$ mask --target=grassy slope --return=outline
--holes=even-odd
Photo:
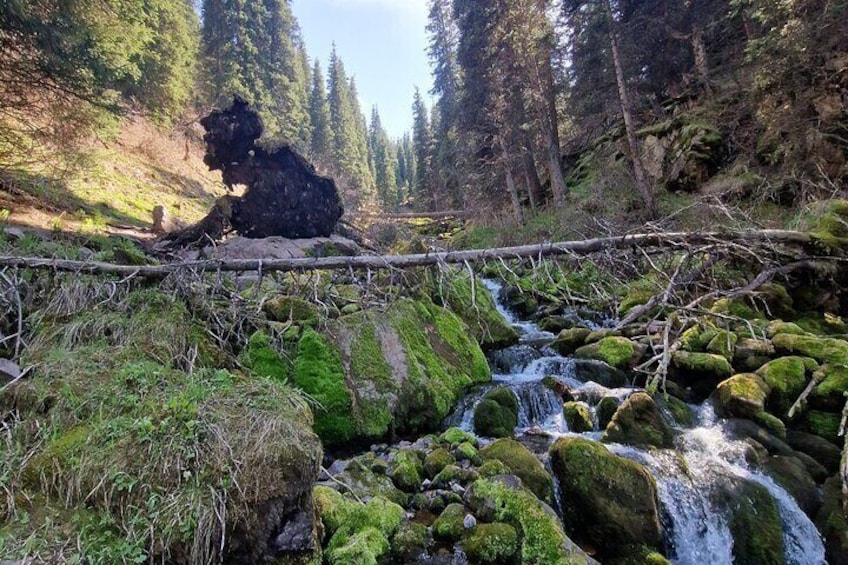
[[[120,132],[114,140],[92,142],[81,156],[65,157],[57,150],[55,162],[40,161],[9,169],[0,168],[0,211],[12,223],[51,229],[107,232],[118,226],[132,226],[142,232],[151,225],[153,208],[161,203],[172,217],[192,223],[204,216],[216,198],[226,192],[218,172],[210,172],[202,162],[203,148],[198,136],[186,146],[186,137],[181,133],[168,132],[156,127],[144,118],[132,117],[123,121]]]

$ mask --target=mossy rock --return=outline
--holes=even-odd
[[[790,408],[805,388],[809,379],[806,375],[811,374],[818,368],[818,364],[812,359],[803,357],[791,356],[777,359],[768,363],[756,371],[763,379],[769,390],[769,405],[773,407],[776,413],[785,418]]]
[[[382,439],[392,429],[398,433],[416,433],[431,430],[450,413],[466,386],[490,380],[489,368],[480,347],[469,337],[467,328],[455,315],[424,300],[401,299],[391,304],[384,314],[365,311],[333,321],[325,335],[308,328],[301,337],[294,363],[294,383],[320,404],[315,411],[315,429],[327,445]]]
[[[794,498],[800,508],[813,520],[821,505],[821,497],[815,482],[803,462],[795,456],[774,456],[769,458],[763,467],[767,474],[773,478],[776,482]]]
[[[706,346],[706,352],[714,354],[720,355],[729,361],[732,361],[734,357],[735,348],[739,338],[738,338],[737,334],[723,330],[720,330]]]
[[[812,239],[831,249],[839,249],[848,243],[848,229],[846,225],[848,221],[848,202],[836,199],[818,202],[809,218],[807,218],[803,226]]]
[[[766,328],[766,334],[770,339],[780,334],[797,335],[808,335],[806,331],[798,325],[794,323],[781,320],[774,320],[769,322]]]
[[[452,454],[445,448],[437,448],[426,455],[423,467],[425,476],[432,479],[442,471],[446,467],[449,465],[455,465],[456,460]]]
[[[322,521],[325,539],[329,540],[333,535],[349,518],[353,512],[356,504],[355,501],[347,499],[340,493],[336,490],[328,487],[319,485],[314,487],[313,492],[313,502],[317,517]]]
[[[644,447],[651,446],[659,448],[673,447],[673,434],[663,419],[659,409],[654,401],[646,392],[636,392],[629,397],[618,409],[606,429],[603,438],[604,442],[620,443]]]
[[[834,412],[827,412],[815,410],[808,410],[804,416],[799,426],[799,429],[819,436],[829,441],[838,446],[843,445],[844,438],[838,436],[841,420],[841,414]]]
[[[772,359],[775,355],[775,349],[771,341],[761,339],[741,338],[737,343],[732,362],[734,367],[742,371],[747,371],[754,372]]]
[[[440,489],[449,489],[453,483],[465,485],[478,479],[479,477],[478,473],[472,469],[467,469],[454,465],[448,465],[433,478],[431,488]]]
[[[510,470],[500,461],[496,459],[491,459],[483,462],[478,468],[478,474],[484,478],[491,478],[500,475],[505,475],[510,473]]]
[[[670,394],[655,393],[653,397],[658,406],[663,410],[667,412],[678,425],[686,427],[691,427],[695,421],[695,416],[690,406],[676,396]]]
[[[840,410],[845,404],[845,393],[848,392],[848,366],[844,365],[835,365],[828,364],[821,366],[819,371],[813,375],[819,383],[808,398],[810,406],[815,409],[828,410]]]
[[[633,359],[635,351],[633,343],[628,338],[611,336],[604,338],[597,342],[579,348],[573,353],[577,357],[591,359],[602,361],[615,368],[624,369],[629,367]]]
[[[465,441],[457,446],[454,451],[454,455],[458,461],[469,461],[473,463],[477,462],[478,464],[480,459],[478,455],[478,450],[471,442]]]
[[[511,439],[500,439],[480,450],[480,456],[485,460],[497,460],[501,462],[509,469],[511,473],[519,477],[527,488],[531,491],[541,500],[549,504],[553,503],[553,481],[539,460],[523,444]]]
[[[388,467],[386,474],[394,483],[398,488],[405,492],[413,493],[419,491],[423,476],[423,466],[422,462],[413,450],[402,449],[395,453]]]
[[[464,269],[451,272],[436,285],[433,298],[437,303],[445,305],[465,322],[479,344],[486,350],[503,348],[518,343],[518,332],[508,324],[497,310],[495,300],[482,282],[474,276],[473,291],[469,275]]]
[[[640,279],[628,285],[626,289],[626,293],[620,302],[618,308],[618,312],[619,316],[625,316],[632,310],[638,306],[646,304],[655,296],[662,293],[665,287],[650,279]]]
[[[591,334],[592,330],[582,327],[575,327],[570,329],[562,330],[557,337],[550,345],[555,351],[561,355],[566,356],[573,354],[576,350],[584,345],[587,337]]]
[[[731,516],[729,526],[734,543],[732,548],[734,563],[741,565],[782,565],[786,564],[784,551],[783,530],[776,503],[764,486],[745,480],[730,490],[727,495],[732,501]]]
[[[502,475],[491,479],[479,479],[466,492],[466,502],[480,518],[486,513],[486,518],[492,521],[506,523],[514,527],[519,534],[520,546],[517,559],[522,563],[562,565],[588,565],[595,562],[566,536],[556,514],[529,491],[519,487],[507,476]]]
[[[381,497],[400,505],[406,505],[410,496],[398,489],[389,477],[373,472],[367,462],[358,458],[349,462],[346,468],[337,478],[344,484],[344,489],[349,489],[360,498],[367,497]]]
[[[540,330],[549,332],[554,334],[558,334],[564,330],[570,329],[575,326],[575,321],[571,318],[563,316],[547,316],[539,321],[538,324]]]
[[[565,421],[568,427],[569,431],[577,433],[592,431],[594,426],[589,408],[585,403],[579,402],[566,402],[563,407],[563,413]]]
[[[759,375],[749,374],[738,374],[720,383],[717,388],[715,395],[718,405],[719,413],[727,417],[753,418],[764,410],[766,400],[770,389]]]
[[[723,298],[716,301],[710,309],[711,313],[722,314],[733,316],[747,320],[753,320],[760,317],[760,313],[742,299],[735,299]]]
[[[476,447],[478,443],[476,437],[472,434],[465,431],[457,427],[449,428],[439,436],[439,441],[448,445],[453,448],[458,446],[463,443],[469,443]]]
[[[811,457],[831,473],[836,473],[839,467],[842,455],[841,450],[833,443],[820,436],[800,431],[788,431],[786,438],[786,442],[795,450],[805,454]]]
[[[262,307],[268,318],[274,321],[281,322],[291,322],[303,326],[314,327],[318,325],[321,317],[318,307],[312,303],[297,297],[289,296],[278,296],[263,303]]]
[[[718,330],[712,327],[702,328],[698,326],[693,326],[685,331],[680,338],[682,351],[695,352],[705,352],[708,345],[718,334]]]
[[[391,553],[402,562],[407,563],[411,563],[426,550],[429,543],[428,528],[422,524],[409,521],[405,521],[399,528],[391,540]]]
[[[465,506],[459,503],[453,503],[448,505],[435,521],[432,527],[434,536],[439,539],[451,542],[456,542],[460,540],[465,532],[464,521],[466,514]]]
[[[475,563],[493,563],[497,564],[510,562],[513,556],[517,553],[519,545],[518,533],[512,525],[496,522],[489,524],[479,524],[470,534],[465,536],[462,541],[463,549],[471,561]]]
[[[389,538],[394,535],[403,521],[404,511],[402,507],[380,497],[376,497],[364,504],[357,504],[345,523],[341,525],[329,541],[324,557],[332,565],[339,565],[351,563],[377,563],[380,558],[388,553],[390,548]]]
[[[615,414],[620,404],[619,401],[614,397],[609,396],[601,398],[596,408],[596,413],[598,420],[598,424],[601,429],[605,429]]]
[[[656,485],[650,474],[639,464],[610,453],[602,444],[580,438],[560,438],[551,449],[551,462],[560,487],[563,518],[568,532],[576,537],[577,541],[586,543],[603,550],[605,556],[625,556],[630,545],[646,545],[652,548],[661,548],[662,540]]]
[[[477,435],[488,437],[511,437],[518,422],[518,402],[515,396],[508,388],[499,386],[487,392],[475,408],[473,418],[474,430]]]
[[[823,490],[823,504],[815,520],[815,524],[825,539],[826,556],[829,563],[836,564],[848,563],[848,515],[844,508],[844,497],[842,493],[842,483],[839,477],[835,476],[825,482]]]
[[[678,350],[672,356],[673,377],[683,386],[691,387],[695,402],[702,400],[712,392],[717,384],[733,375],[733,368],[725,357],[719,355]]]
[[[775,335],[771,340],[778,351],[786,354],[810,357],[823,364],[848,365],[848,344],[845,340],[834,338],[827,338],[808,335],[799,335],[783,333]]]

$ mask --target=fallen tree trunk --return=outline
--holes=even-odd
[[[420,212],[412,213],[392,213],[370,214],[364,214],[358,217],[369,219],[382,219],[386,220],[397,219],[439,219],[451,217],[460,218],[473,216],[473,212],[469,210],[448,210],[446,211]]]
[[[725,233],[713,232],[693,233],[679,232],[640,234],[554,243],[498,248],[387,256],[373,255],[263,260],[259,259],[229,260],[202,260],[156,265],[134,266],[33,257],[0,256],[0,267],[47,269],[69,272],[110,274],[151,278],[162,278],[177,271],[278,272],[321,270],[365,270],[398,269],[445,264],[459,264],[501,260],[566,256],[583,256],[614,249],[641,248],[672,248],[688,245],[719,244],[751,245],[755,243],[773,245],[808,246],[811,242],[810,235],[801,232],[782,230],[758,230]]]

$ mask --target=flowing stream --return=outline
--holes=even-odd
[[[679,428],[674,450],[645,450],[616,444],[606,445],[612,452],[642,464],[655,478],[663,514],[668,556],[675,565],[698,565],[708,561],[713,565],[731,565],[733,542],[728,521],[730,500],[727,487],[743,480],[753,481],[765,487],[775,500],[782,523],[787,563],[795,565],[820,565],[826,563],[823,542],[816,528],[790,495],[766,475],[750,467],[745,459],[747,444],[732,437],[716,417],[709,402],[693,409],[698,417],[693,428]],[[489,354],[494,373],[492,386],[507,386],[519,400],[519,422],[515,433],[526,438],[531,436],[552,438],[578,435],[570,432],[563,418],[561,398],[541,381],[546,377],[552,377],[570,389],[572,396],[588,405],[595,421],[595,431],[578,434],[593,441],[600,439],[602,432],[598,427],[595,409],[601,398],[611,395],[621,401],[637,388],[609,388],[592,381],[599,374],[590,363],[561,356],[539,343],[555,336],[541,330],[532,322],[517,320],[499,300],[500,285],[493,281],[486,281],[486,285],[496,299],[499,311],[521,334],[520,344]],[[490,387],[484,387],[467,395],[446,423],[472,431],[474,406]]]

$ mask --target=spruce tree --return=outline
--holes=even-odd
[[[416,206],[420,209],[426,209],[433,206],[433,196],[431,192],[430,176],[432,141],[432,135],[428,111],[419,90],[416,86],[412,107],[413,115],[413,141],[416,164],[415,168],[416,172],[413,188],[413,195]]]
[[[312,88],[310,94],[310,103],[309,114],[311,127],[310,154],[311,158],[323,169],[329,170],[333,152],[333,135],[330,125],[330,110],[320,63],[316,58],[312,72]]]
[[[397,195],[396,152],[387,134],[382,125],[377,106],[373,106],[369,134],[369,145],[373,160],[376,190],[380,205],[384,209],[394,210],[398,204]]]

